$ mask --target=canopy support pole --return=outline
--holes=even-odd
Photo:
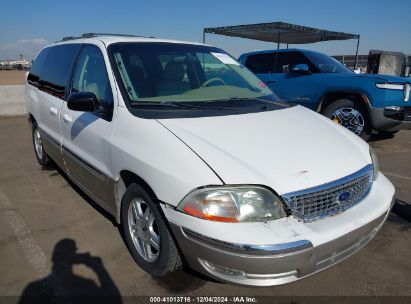
[[[356,54],[354,68],[357,69],[358,63],[358,57],[359,47],[360,41],[360,37],[359,35],[357,41]]]
[[[277,50],[281,49],[280,48],[280,41],[281,33],[282,32],[278,31],[277,40]]]
[[[203,42],[205,45],[205,34],[206,34],[204,29],[203,32]]]

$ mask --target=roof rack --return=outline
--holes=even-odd
[[[135,35],[123,34],[104,33],[85,33],[80,36],[76,37],[74,36],[70,36],[64,37],[61,41],[57,41],[57,42],[73,40],[77,39],[90,38],[101,36],[108,36],[127,37],[135,37],[150,38],[154,38],[156,37],[151,37]]]

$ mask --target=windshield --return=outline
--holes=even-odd
[[[223,51],[217,48],[199,45],[168,43],[118,43],[109,46],[108,50],[111,61],[115,66],[117,76],[121,81],[124,93],[131,105],[146,105],[150,103],[181,102],[215,102],[234,99],[241,100],[269,97],[270,100],[277,100],[265,84],[247,69]]]
[[[322,73],[354,73],[338,61],[335,59],[329,56],[319,53],[309,52],[305,52],[304,55],[317,67],[321,74]]]

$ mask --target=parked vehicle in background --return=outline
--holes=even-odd
[[[20,71],[24,70],[24,66],[21,64],[16,64],[12,65],[12,70],[16,70]]]
[[[327,268],[355,253],[373,238],[386,219],[392,205],[395,189],[388,179],[379,171],[377,157],[367,144],[355,135],[318,114],[303,107],[282,102],[253,74],[221,49],[201,44],[137,37],[87,34],[83,37],[71,38],[44,48],[37,57],[28,76],[26,91],[27,108],[32,130],[32,138],[36,159],[44,167],[52,160],[90,197],[109,212],[122,227],[127,244],[136,263],[152,275],[161,276],[178,269],[186,262],[195,270],[219,280],[245,285],[266,286],[292,282]]]
[[[285,49],[281,50],[270,50],[247,53],[240,56],[239,61],[251,70],[279,96],[281,100],[290,101],[304,106],[320,113],[365,139],[369,137],[372,131],[383,131],[394,132],[398,130],[411,128],[411,108],[410,95],[411,81],[407,79],[393,76],[383,75],[356,74],[335,59],[319,52],[297,49]]]

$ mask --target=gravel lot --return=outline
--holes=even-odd
[[[174,295],[178,294],[195,295],[237,295],[252,296],[275,295],[291,296],[312,295],[342,295],[346,296],[383,295],[411,295],[411,204],[411,154],[411,131],[401,131],[392,138],[374,138],[372,144],[380,157],[381,169],[396,186],[398,200],[387,222],[377,236],[360,252],[336,266],[298,282],[283,286],[264,288],[249,288],[213,282],[188,271],[180,271],[163,278],[155,278],[142,271],[133,261],[127,250],[117,227],[94,203],[75,187],[56,169],[42,170],[36,162],[32,148],[30,130],[24,117],[0,119],[0,224],[0,295],[21,295],[29,283],[48,277],[42,281],[52,284],[54,277],[49,276],[53,266],[65,255],[54,248],[59,241],[69,239],[74,241],[79,253],[87,253],[102,260],[102,265],[96,262],[92,268],[80,261],[73,266],[75,275],[98,282],[98,277],[112,283],[106,291],[114,295]],[[63,286],[80,294],[91,291],[83,285],[70,282],[70,278],[62,277]]]
[[[0,73],[0,85],[23,85],[25,82],[25,77],[26,71],[11,71],[1,70]]]
[[[25,87],[24,88],[26,71],[12,71],[0,70],[0,117],[9,117],[25,115],[26,111],[26,107],[24,95]]]

